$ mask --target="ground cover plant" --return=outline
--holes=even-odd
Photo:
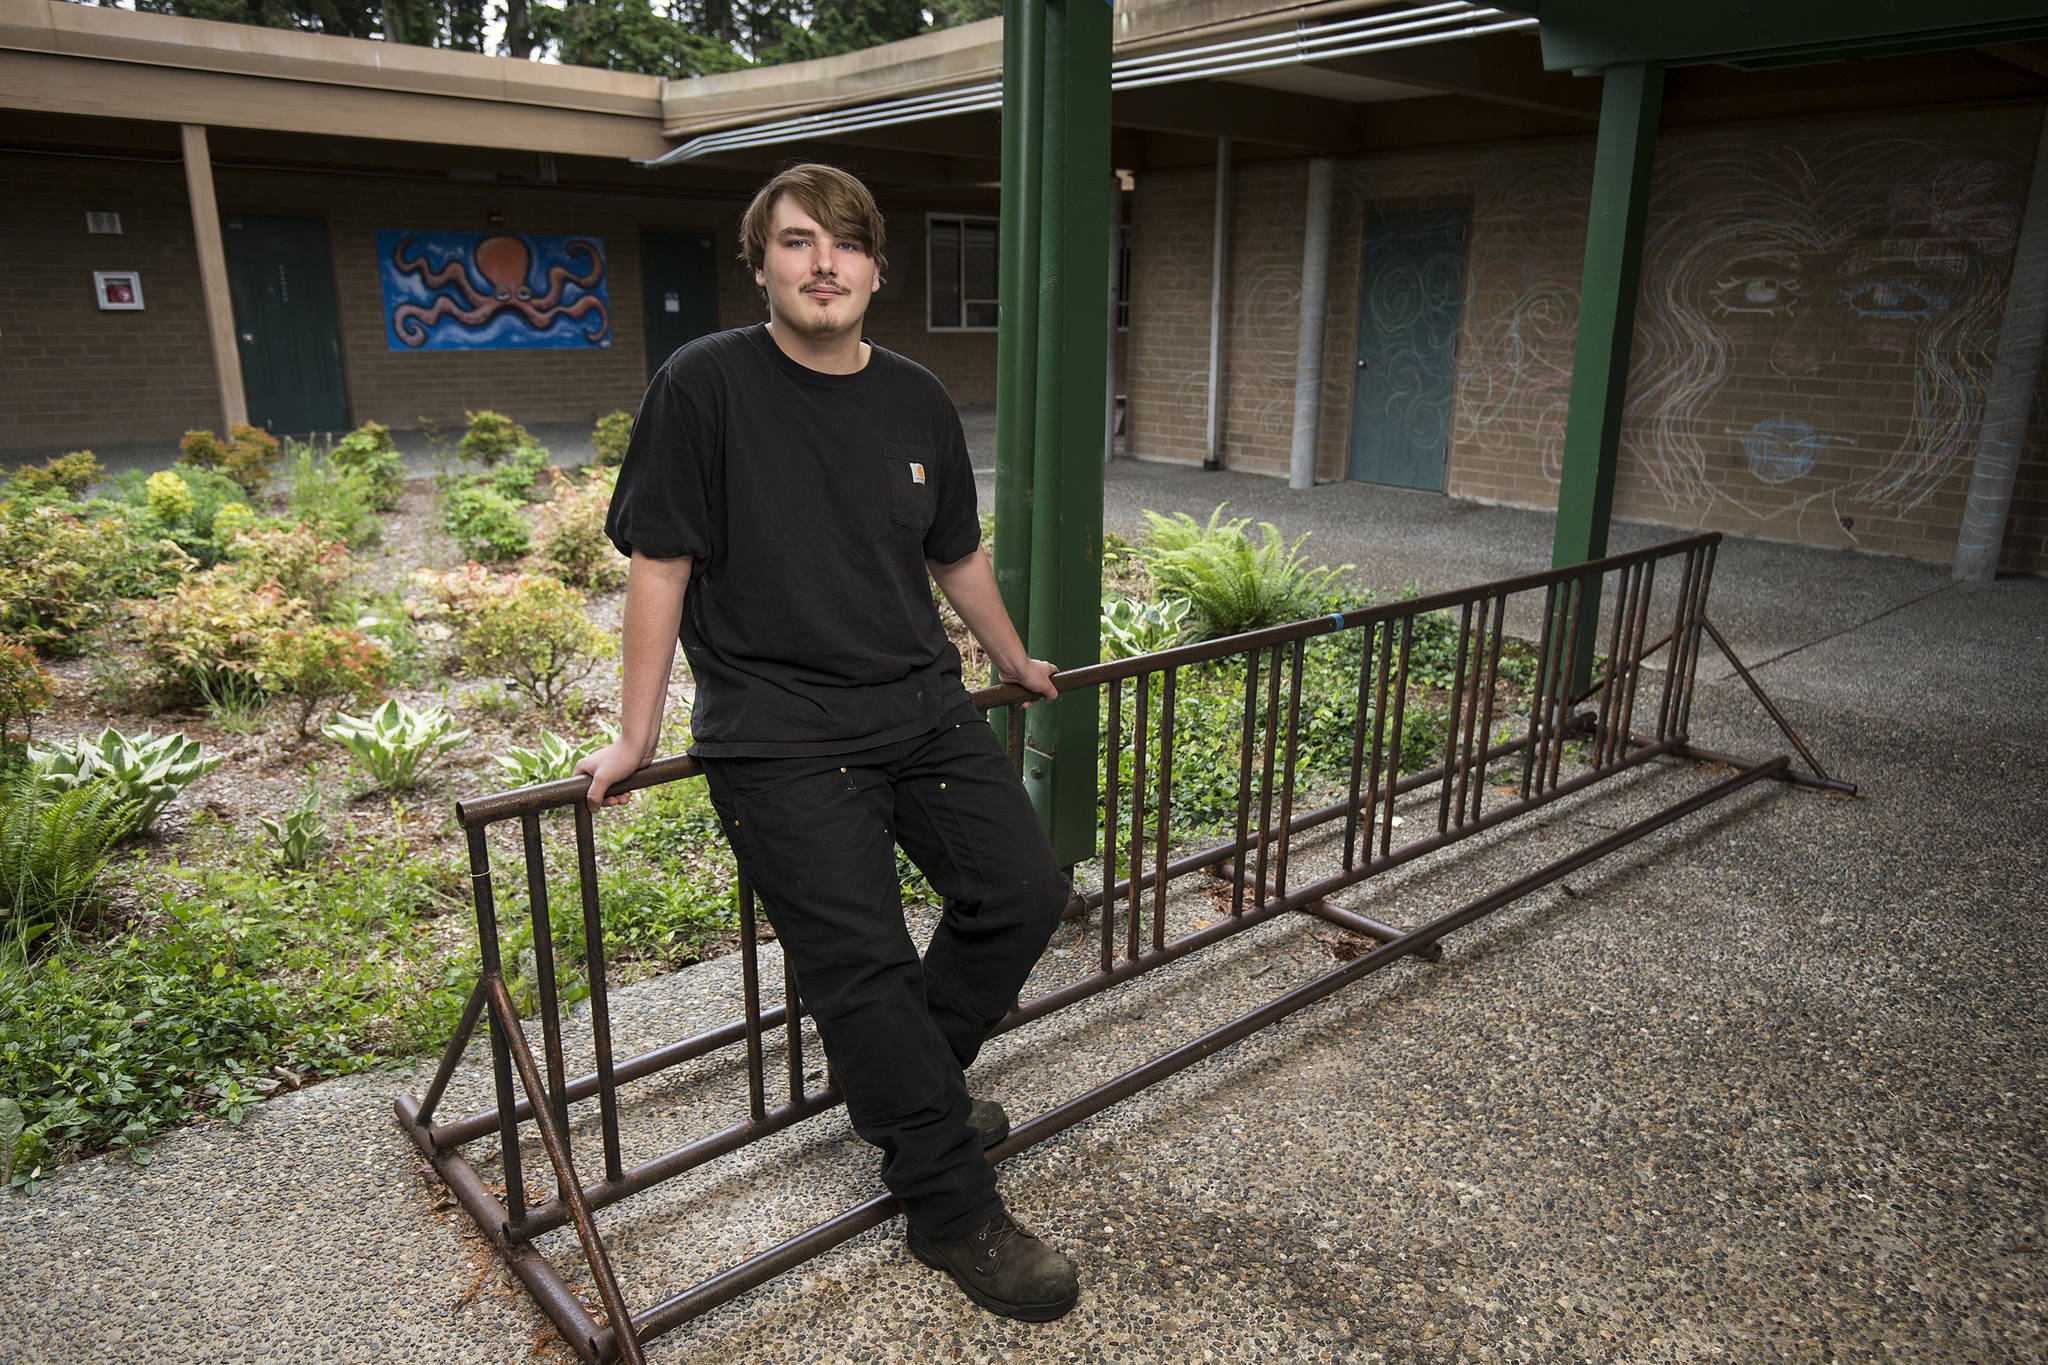
[[[14,473],[0,489],[0,1180],[32,1191],[63,1160],[111,1149],[145,1162],[153,1136],[197,1117],[236,1121],[266,1094],[436,1048],[454,1025],[477,966],[457,797],[558,778],[615,731],[620,564],[601,533],[615,470],[559,471],[515,420],[480,411],[439,477],[405,476],[388,430],[368,423],[327,449],[197,433],[179,464],[105,480],[87,451]],[[1324,612],[1369,600],[1339,569],[1314,564],[1303,542],[1223,516],[1169,518],[1165,536],[1134,546],[1106,536],[1105,656],[1151,650],[1226,628],[1225,598]],[[728,948],[735,932],[732,864],[701,782],[649,789],[596,824],[608,974],[621,981],[668,970]],[[1222,664],[1183,671],[1176,715],[1183,765],[1175,837],[1194,837],[1234,819],[1242,678]],[[1327,775],[1348,758],[1355,643],[1311,647],[1304,772]],[[502,870],[498,925],[514,995],[531,1005],[534,947],[515,830],[496,830],[490,844]],[[553,949],[567,999],[588,991],[572,859],[555,860]],[[1428,747],[1432,686],[1422,665],[1401,743]],[[663,753],[686,745],[687,675],[679,668]],[[596,434],[601,458],[615,461],[631,422],[611,413]],[[977,684],[989,673],[970,637],[945,613]],[[1437,653],[1456,645],[1446,621]]]

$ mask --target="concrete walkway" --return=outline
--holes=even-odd
[[[2043,866],[2048,866],[2048,582],[1955,586],[1940,565],[1730,541],[1716,571],[1714,617],[1827,764],[1863,787],[1857,800],[1754,789],[1451,938],[1443,963],[1392,968],[1005,1164],[1003,1181],[1018,1214],[1081,1260],[1082,1302],[1060,1323],[1030,1327],[985,1316],[901,1251],[899,1225],[885,1226],[653,1344],[655,1362],[822,1361],[2027,1361],[2048,1358],[2048,1150]],[[526,1361],[543,1323],[428,1183],[390,1120],[390,1095],[422,1084],[417,1070],[332,1081],[260,1106],[238,1130],[211,1124],[164,1138],[150,1167],[98,1159],[62,1171],[36,1199],[0,1198],[0,1361]],[[1109,527],[1129,535],[1142,507],[1265,517],[1378,584],[1442,587],[1543,566],[1549,518],[1352,485],[1295,493],[1270,480],[1118,461],[1109,468]],[[1328,968],[1331,957],[1309,924],[1286,922],[990,1046],[976,1079],[1022,1119]],[[636,1307],[872,1193],[874,1162],[832,1114],[602,1216]],[[1424,877],[1392,881],[1359,904],[1403,921],[1592,838],[1706,779],[1678,770],[1633,781]],[[728,1014],[738,971],[731,958],[623,992],[614,1003],[621,1049],[634,1051]],[[1700,742],[1746,755],[1780,751],[1776,736],[1741,686],[1710,670],[1694,712]],[[707,1067],[633,1092],[629,1162],[716,1102]],[[1043,969],[1058,975],[1084,946],[1068,928]],[[449,1113],[484,1096],[474,1056]],[[1668,536],[1625,526],[1619,546]]]

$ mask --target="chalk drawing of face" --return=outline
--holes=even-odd
[[[1807,479],[1898,513],[1926,498],[1967,447],[1977,425],[2018,218],[2012,177],[2002,165],[1926,142],[1865,131],[1839,135],[1817,146],[1695,144],[1676,149],[1656,171],[1625,439],[1628,450],[1673,505],[1696,508],[1743,499],[1743,484],[1790,485]]]

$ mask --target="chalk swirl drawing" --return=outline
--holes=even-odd
[[[1460,210],[1374,215],[1368,222],[1363,269],[1359,356],[1370,363],[1359,375],[1355,422],[1376,424],[1377,429],[1364,434],[1369,477],[1391,476],[1403,483],[1411,472],[1434,486],[1450,430],[1458,323],[1462,298],[1465,221]]]

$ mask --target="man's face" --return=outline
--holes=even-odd
[[[851,334],[857,338],[868,304],[883,280],[866,248],[852,239],[832,237],[786,193],[775,202],[762,267],[755,272],[756,283],[765,290],[772,324],[821,341]]]

